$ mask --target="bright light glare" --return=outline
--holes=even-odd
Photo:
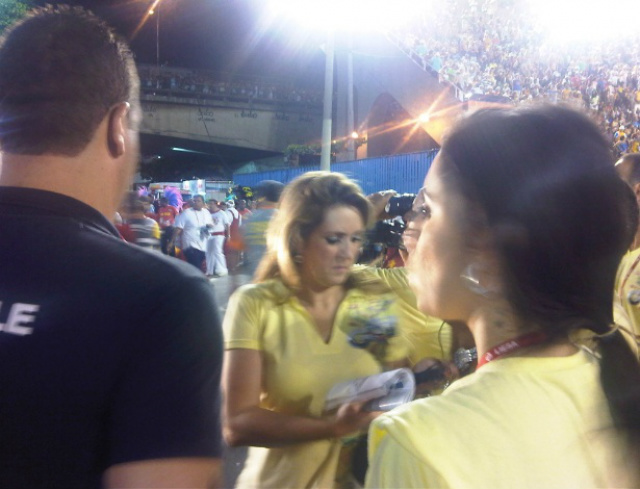
[[[529,0],[532,13],[542,31],[547,34],[550,43],[561,44],[576,42],[591,41],[595,42],[612,39],[618,39],[630,35],[636,35],[637,29],[637,15],[629,15],[633,12],[640,13],[640,8],[638,0],[619,0],[607,7],[599,0]]]
[[[354,139],[358,139],[359,137],[359,136],[358,132],[354,131],[351,134],[351,138]]]
[[[398,0],[391,2],[387,0],[271,0],[270,4],[273,14],[282,17],[288,17],[295,21],[311,27],[326,28],[355,31],[374,30],[385,30],[395,27],[415,18],[416,14],[425,8],[422,2],[414,0]]]
[[[425,112],[426,113],[422,113],[418,118],[419,121],[423,123],[425,123],[429,122],[431,117],[430,114]]]

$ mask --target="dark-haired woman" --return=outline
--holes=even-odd
[[[368,487],[545,488],[638,487],[638,445],[640,438],[640,368],[630,348],[612,321],[612,294],[617,265],[633,237],[633,198],[614,170],[607,142],[586,116],[558,106],[521,110],[487,110],[474,113],[455,128],[436,159],[415,202],[414,217],[408,231],[410,282],[423,312],[466,322],[478,347],[479,367],[475,373],[455,382],[440,396],[412,402],[375,420],[370,429]],[[578,330],[587,332],[597,347],[591,352],[576,345],[570,338]]]

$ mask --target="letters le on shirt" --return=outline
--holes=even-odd
[[[7,319],[5,323],[0,322],[0,331],[11,334],[22,336],[28,335],[33,332],[33,328],[25,325],[33,322],[40,307],[39,305],[20,303],[16,303],[5,306],[0,301],[0,317],[2,317],[4,312],[8,309]]]

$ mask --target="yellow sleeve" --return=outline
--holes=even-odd
[[[424,488],[448,488],[448,484],[434,468],[422,461],[396,441],[387,431],[380,419],[373,422],[369,430],[368,449],[369,468],[366,475],[365,488],[371,489]]]
[[[236,290],[232,295],[229,300],[223,322],[223,330],[226,349],[234,349],[239,348],[257,350],[263,350],[260,339],[261,333],[261,324],[260,320],[262,307],[264,307],[263,300],[257,297],[253,285],[247,285]]]
[[[623,335],[638,358],[640,358],[640,350],[633,335],[640,335],[640,308],[636,305],[632,305],[629,301],[629,293],[640,289],[637,285],[640,281],[638,277],[640,268],[635,262],[640,255],[640,248],[626,254],[621,261],[617,272],[613,304],[613,312],[614,322],[623,327]],[[635,269],[632,269],[635,263]]]
[[[398,268],[383,269],[379,268],[369,268],[372,272],[392,289],[393,291],[403,302],[417,310],[417,303],[415,295],[409,286],[408,282],[407,269],[400,267]]]
[[[408,283],[407,269],[403,268],[382,269],[372,268],[372,272],[390,287],[400,300],[402,313],[401,331],[409,345],[408,359],[412,365],[425,358],[450,359],[453,336],[452,327],[441,319],[425,315],[418,310],[416,298]]]
[[[159,240],[161,236],[160,229],[158,224],[155,220],[154,223],[152,233],[152,237]]]

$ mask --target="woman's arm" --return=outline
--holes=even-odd
[[[224,405],[223,412],[223,432],[225,440],[229,446],[240,446],[244,445],[274,447],[303,442],[341,437],[365,428],[379,413],[362,411],[362,402],[342,405],[335,414],[321,417],[289,415],[275,412],[259,407],[263,366],[261,353],[257,350],[243,349],[232,349],[226,351],[223,375]]]

